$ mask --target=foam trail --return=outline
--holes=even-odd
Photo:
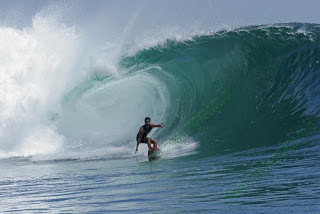
[[[165,141],[160,147],[161,151],[161,154],[162,158],[169,159],[167,158],[172,158],[189,155],[194,154],[197,152],[198,151],[196,151],[199,144],[198,142],[191,138],[186,138],[181,137],[180,139],[170,140],[170,139]]]

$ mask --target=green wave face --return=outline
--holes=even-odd
[[[284,142],[313,137],[319,131],[320,79],[320,29],[319,25],[293,23],[289,24],[247,27],[229,31],[221,31],[212,35],[195,37],[192,41],[182,42],[168,41],[163,45],[140,51],[137,55],[124,57],[121,62],[122,68],[130,70],[132,75],[139,70],[147,69],[146,73],[158,79],[166,86],[169,94],[167,98],[170,104],[167,109],[165,119],[168,130],[161,132],[162,139],[175,138],[190,136],[198,141],[201,154],[213,154],[278,144]]]

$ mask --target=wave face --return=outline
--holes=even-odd
[[[122,62],[124,67],[134,70],[156,66],[162,69],[151,68],[149,72],[160,79],[167,86],[170,96],[170,105],[166,121],[173,135],[186,135],[191,136],[199,142],[200,149],[202,154],[211,154],[272,145],[284,142],[308,138],[317,134],[319,129],[320,62],[319,35],[319,25],[293,23],[289,24],[270,25],[246,27],[228,31],[221,31],[211,35],[195,37],[192,41],[181,42],[169,41],[164,45],[144,50],[131,57],[124,58]]]
[[[108,45],[98,51],[92,51],[73,28],[46,28],[55,24],[36,19],[32,31],[19,31],[1,27],[0,35],[11,45],[0,53],[3,63],[1,67],[9,72],[1,74],[0,99],[1,116],[0,151],[1,157],[45,155],[55,159],[63,158],[112,157],[127,157],[133,154],[136,134],[145,117],[150,115],[152,122],[165,124],[165,128],[153,131],[152,136],[158,139],[164,151],[174,151],[186,149],[186,154],[198,146],[200,154],[209,155],[271,145],[289,141],[306,139],[316,136],[319,130],[320,62],[319,36],[320,26],[311,24],[282,24],[245,27],[232,30],[224,30],[184,41],[168,40],[164,43],[127,54],[120,54],[120,61],[111,56]],[[50,36],[44,38],[44,33]]]

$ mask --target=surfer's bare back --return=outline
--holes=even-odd
[[[145,120],[145,125],[141,126],[138,133],[136,138],[137,142],[136,150],[135,152],[139,151],[138,150],[138,147],[140,143],[145,143],[147,144],[149,149],[148,151],[152,151],[154,149],[158,149],[158,147],[157,142],[152,139],[147,137],[148,133],[153,129],[151,128],[158,127],[162,128],[165,126],[161,124],[152,124],[150,123],[151,119],[148,117],[146,117]],[[153,144],[153,146],[150,145]]]

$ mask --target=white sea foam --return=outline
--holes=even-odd
[[[195,154],[198,146],[199,145],[198,142],[193,139],[189,137],[180,137],[179,139],[169,140],[165,141],[160,147],[162,154],[163,158],[172,158],[176,157],[189,155],[191,154]]]
[[[60,100],[64,93],[71,88],[81,80],[81,73],[76,75],[73,68],[77,57],[74,53],[78,53],[79,40],[72,28],[67,28],[54,22],[54,20],[35,17],[32,28],[26,29],[22,31],[11,28],[0,28],[0,41],[2,41],[0,52],[1,63],[0,84],[0,119],[1,123],[0,138],[1,143],[0,148],[2,154],[13,154],[22,156],[26,156],[41,153],[50,153],[55,151],[63,142],[63,137],[57,133],[55,127],[49,124],[46,117],[49,112],[57,111]]]

